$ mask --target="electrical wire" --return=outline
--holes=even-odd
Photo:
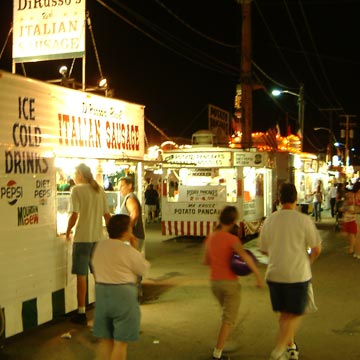
[[[282,88],[291,89],[291,87],[289,87],[286,85],[282,84],[269,75],[261,68],[260,67],[256,62],[252,60],[252,65],[264,76],[272,83]]]
[[[213,57],[202,51],[185,43],[185,42],[171,34],[164,29],[144,18],[116,0],[109,0],[123,9],[129,12],[139,20],[143,24],[147,25],[152,30],[156,32],[157,36],[160,36],[166,39],[171,44],[169,45],[162,40],[146,31],[123,15],[104,2],[103,0],[97,0],[97,2],[132,27],[142,33],[142,34],[158,44],[166,48],[172,52],[188,60],[209,70],[233,77],[237,77],[239,72],[237,68]],[[190,55],[184,53],[183,51],[187,51]],[[207,63],[203,62],[206,58]]]
[[[304,56],[310,70],[311,75],[315,79],[314,81],[319,88],[324,97],[328,103],[331,103],[319,81],[318,77],[312,66],[308,57],[308,53],[305,49],[293,17],[289,8],[287,1],[283,0],[283,3],[287,13],[290,24],[291,24],[301,49],[299,53]],[[272,32],[260,7],[258,0],[254,0],[256,7],[261,19],[264,24],[276,50],[277,50],[280,57],[291,77],[298,81],[295,74],[290,65],[287,61],[283,53],[284,47],[279,46]],[[318,58],[318,62],[320,62],[320,56],[315,45],[311,31],[310,26],[307,20],[305,12],[302,6],[300,1],[297,2],[301,5],[302,17],[306,25],[306,29],[315,50],[315,54]],[[310,96],[305,91],[305,97],[307,103],[312,105],[316,110],[322,107],[315,103],[314,97]],[[324,69],[322,72],[324,78],[327,78]],[[295,88],[287,85],[286,89],[293,89]],[[321,113],[320,117],[324,117],[324,113]],[[278,83],[272,79],[273,84]],[[312,4],[314,2],[309,2]]]
[[[316,83],[325,97],[327,97],[321,88],[319,79],[312,66],[306,51],[305,50],[304,45],[298,30],[291,12],[288,5],[287,4],[286,0],[282,0],[287,13],[290,22],[292,26],[297,40],[301,49],[303,55],[312,75]]]
[[[8,42],[10,37],[13,30],[13,25],[11,24],[9,31],[5,40],[4,44],[0,53],[0,61],[1,59],[3,54]]]
[[[180,134],[180,136],[183,136],[191,127],[200,116],[202,114],[208,109],[208,105],[205,105],[197,114],[187,125],[182,131]]]
[[[159,0],[155,0],[156,4],[157,3],[163,8],[172,16],[178,21],[186,27],[196,34],[209,41],[222,46],[226,47],[239,49],[242,46],[239,44],[231,44],[220,41],[213,38],[201,32],[190,25],[182,19],[160,1]]]
[[[93,47],[97,64],[101,80],[102,78],[103,80],[103,75],[100,60],[99,55],[97,49],[96,43],[92,27],[90,16],[89,12],[87,10],[86,15],[86,19],[88,27],[91,37]]]
[[[326,73],[320,56],[310,28],[309,22],[308,22],[304,8],[301,2],[302,1],[298,1],[299,5],[305,24],[308,33],[311,41],[312,46],[314,49],[319,66],[323,77],[332,96],[335,100],[337,106],[342,108],[342,106],[339,101],[338,101],[331,85],[328,77]],[[331,106],[332,104],[330,100],[326,95],[323,90],[323,86],[319,86],[320,90],[323,93],[325,100],[326,98]]]
[[[287,70],[291,76],[298,84],[300,83],[290,65],[287,61],[276,40],[274,35],[269,26],[261,9],[257,0],[254,0],[254,3],[262,21],[267,31],[270,38],[274,44],[275,49],[277,50],[280,57]],[[294,87],[289,87],[289,89],[294,89]],[[276,83],[278,82],[273,82]]]

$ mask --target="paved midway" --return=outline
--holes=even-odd
[[[146,255],[152,265],[150,273],[144,280],[144,301],[141,306],[142,316],[141,337],[139,341],[129,345],[128,360],[210,360],[220,321],[220,311],[209,289],[208,268],[201,264],[201,242],[185,238],[167,239],[161,235],[159,224],[149,224],[146,228],[147,232]],[[360,262],[346,254],[346,243],[340,233],[334,231],[334,219],[328,217],[324,210],[322,222],[317,224],[323,240],[323,252],[313,267],[313,282],[318,312],[305,317],[297,338],[300,349],[300,360],[360,360]],[[72,324],[67,316],[63,318],[22,334],[1,341],[0,360],[93,360],[97,341],[91,334],[91,320],[87,328]],[[242,298],[239,321],[232,341],[228,346],[235,348],[230,354],[231,360],[267,360],[274,343],[278,326],[277,317],[271,310],[267,287],[258,290],[254,285],[256,279],[251,275],[241,278]],[[264,273],[267,259],[259,254],[257,248],[257,238],[245,244],[258,256],[260,269]],[[70,340],[61,336],[70,333]],[[89,312],[91,319],[93,309]]]

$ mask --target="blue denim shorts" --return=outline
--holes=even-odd
[[[95,288],[96,302],[94,316],[94,327],[93,332],[94,336],[106,339],[112,339],[124,342],[129,342],[138,340],[140,332],[140,307],[138,301],[138,292],[136,284],[96,284]]]
[[[72,274],[81,275],[88,275],[89,271],[89,267],[92,273],[91,264],[91,259],[96,243],[75,242],[73,243],[72,264]]]

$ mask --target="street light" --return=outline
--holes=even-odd
[[[297,97],[298,99],[298,121],[300,129],[301,135],[301,151],[303,151],[303,147],[304,129],[304,110],[305,106],[304,97],[304,87],[303,83],[300,83],[299,93],[297,93],[287,90],[280,90],[276,89],[272,91],[272,95],[274,96],[278,96],[282,94],[282,93],[286,93]]]
[[[332,145],[338,148],[339,144],[333,132],[330,128],[324,127],[316,127],[312,129],[315,131],[324,130],[328,132],[329,134],[328,153],[328,161],[330,161],[330,165],[332,165]]]

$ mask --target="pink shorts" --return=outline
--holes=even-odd
[[[346,222],[344,222],[342,228],[344,232],[352,234],[356,234],[357,232],[357,224],[355,220],[354,221]]]

